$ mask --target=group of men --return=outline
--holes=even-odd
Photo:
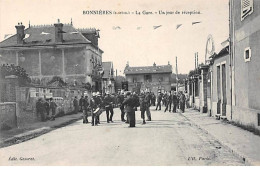
[[[168,109],[170,113],[173,106],[172,112],[176,112],[178,107],[183,113],[185,110],[185,104],[186,100],[185,95],[181,92],[172,92],[158,93],[157,100],[154,93],[150,92],[142,92],[138,95],[134,92],[126,92],[122,91],[112,97],[110,93],[105,93],[102,95],[98,92],[93,92],[90,97],[86,96],[83,96],[78,100],[76,95],[73,100],[74,113],[83,112],[83,123],[85,124],[89,123],[88,116],[91,115],[91,122],[92,126],[100,124],[100,114],[104,111],[106,111],[106,119],[107,123],[113,122],[113,118],[114,112],[113,107],[119,107],[121,111],[121,121],[129,124],[129,127],[135,127],[135,112],[137,111],[137,107],[140,107],[141,117],[143,121],[142,124],[146,124],[146,121],[151,121],[151,117],[150,106],[155,106],[156,99],[157,101],[156,110],[161,110],[162,105],[166,106],[164,112],[168,111]],[[53,99],[45,100],[40,98],[36,103],[36,107],[37,111],[40,116],[41,120],[44,121],[48,119],[55,120],[55,111],[57,106]],[[49,116],[50,112],[51,110],[51,116]],[[147,119],[144,117],[147,116]]]
[[[157,98],[157,103],[156,110],[161,110],[161,104],[162,102],[165,107],[165,108],[164,112],[168,111],[168,108],[170,113],[171,111],[172,104],[173,106],[172,112],[175,113],[177,112],[177,109],[180,109],[184,114],[186,102],[186,97],[183,92],[178,92],[178,93],[174,91],[175,92],[168,91],[170,92],[165,92],[164,94],[160,93],[159,94]]]
[[[37,117],[43,122],[47,120],[51,120],[51,121],[55,120],[56,109],[57,105],[54,101],[53,98],[47,99],[39,98],[36,103],[36,107]]]

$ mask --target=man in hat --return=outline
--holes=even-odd
[[[112,122],[113,122],[112,117],[113,119],[113,109],[112,104],[113,106],[113,101],[112,97],[111,97],[109,92],[107,92],[104,98],[104,103],[106,111],[107,119],[107,123]],[[110,115],[109,117],[109,113],[110,111]]]
[[[100,109],[102,108],[103,110],[103,107],[101,95],[99,92],[97,92],[95,97],[93,97],[93,98],[95,102],[96,107]],[[100,124],[100,118],[101,110],[97,113],[96,114],[96,123],[99,124]]]
[[[166,112],[168,109],[169,107],[169,112],[171,112],[172,96],[171,91],[167,94],[169,95],[166,97],[166,107],[164,112]]]
[[[135,104],[135,99],[132,97],[130,92],[127,92],[126,95],[126,99],[123,101],[122,106],[126,106],[125,107],[124,109],[128,116],[127,116],[129,119],[129,127],[135,127],[135,110],[134,110],[136,105]]]
[[[83,110],[83,104],[84,96],[81,96],[80,100],[79,101],[79,111],[82,112]]]
[[[184,94],[183,93],[182,91],[180,94],[180,108],[183,114],[185,110],[185,101],[186,99]]]
[[[50,98],[50,109],[52,113],[51,115],[51,119],[49,120],[55,120],[55,117],[57,105],[54,101],[53,98]]]
[[[149,91],[147,91],[145,96],[146,108],[146,114],[148,119],[147,120],[147,121],[151,121],[151,114],[150,109],[151,101],[151,97]]]
[[[175,91],[172,97],[173,109],[173,113],[176,113],[176,111],[178,103],[177,93]]]
[[[39,117],[40,116],[41,121],[44,122],[45,121],[44,116],[44,106],[42,102],[42,100],[40,97],[36,103],[36,108],[37,116]]]
[[[119,95],[117,97],[118,102],[121,112],[121,121],[124,122],[126,121],[124,117],[125,116],[124,107],[123,108],[122,104],[124,100],[124,92],[121,91]]]
[[[143,119],[143,123],[141,124],[146,124],[145,120],[145,116],[146,106],[145,97],[144,93],[141,93],[140,98],[139,100],[140,104],[141,118]]]
[[[157,103],[156,110],[157,110],[159,106],[159,110],[161,110],[161,106],[162,96],[161,92],[159,92],[157,98]]]
[[[82,100],[83,110],[83,123],[88,123],[88,111],[89,103],[88,96],[84,96],[86,97]]]
[[[73,102],[74,109],[74,113],[77,114],[79,110],[79,106],[77,98],[77,96],[75,96]]]

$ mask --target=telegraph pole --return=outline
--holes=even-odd
[[[177,84],[176,88],[176,92],[178,92],[178,70],[177,59],[177,55],[176,58],[176,80]]]

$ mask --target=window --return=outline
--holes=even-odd
[[[248,48],[245,48],[244,52],[244,56],[245,62],[247,62],[251,60],[251,50],[248,46]]]
[[[152,76],[150,75],[144,75],[144,78],[145,82],[152,82]]]
[[[260,114],[258,112],[258,126],[260,126]]]
[[[159,82],[163,82],[163,77],[161,75],[159,78]]]
[[[253,13],[253,0],[241,0],[241,21],[242,21],[249,15]]]
[[[133,77],[133,83],[137,82],[137,77]]]

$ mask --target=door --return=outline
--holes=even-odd
[[[217,66],[217,114],[220,114],[221,106],[220,108],[221,104],[221,87],[220,84],[221,86],[220,79],[221,81],[220,76],[220,66]]]
[[[224,64],[222,64],[222,116],[226,116],[226,106],[227,102],[226,91],[226,65]]]

